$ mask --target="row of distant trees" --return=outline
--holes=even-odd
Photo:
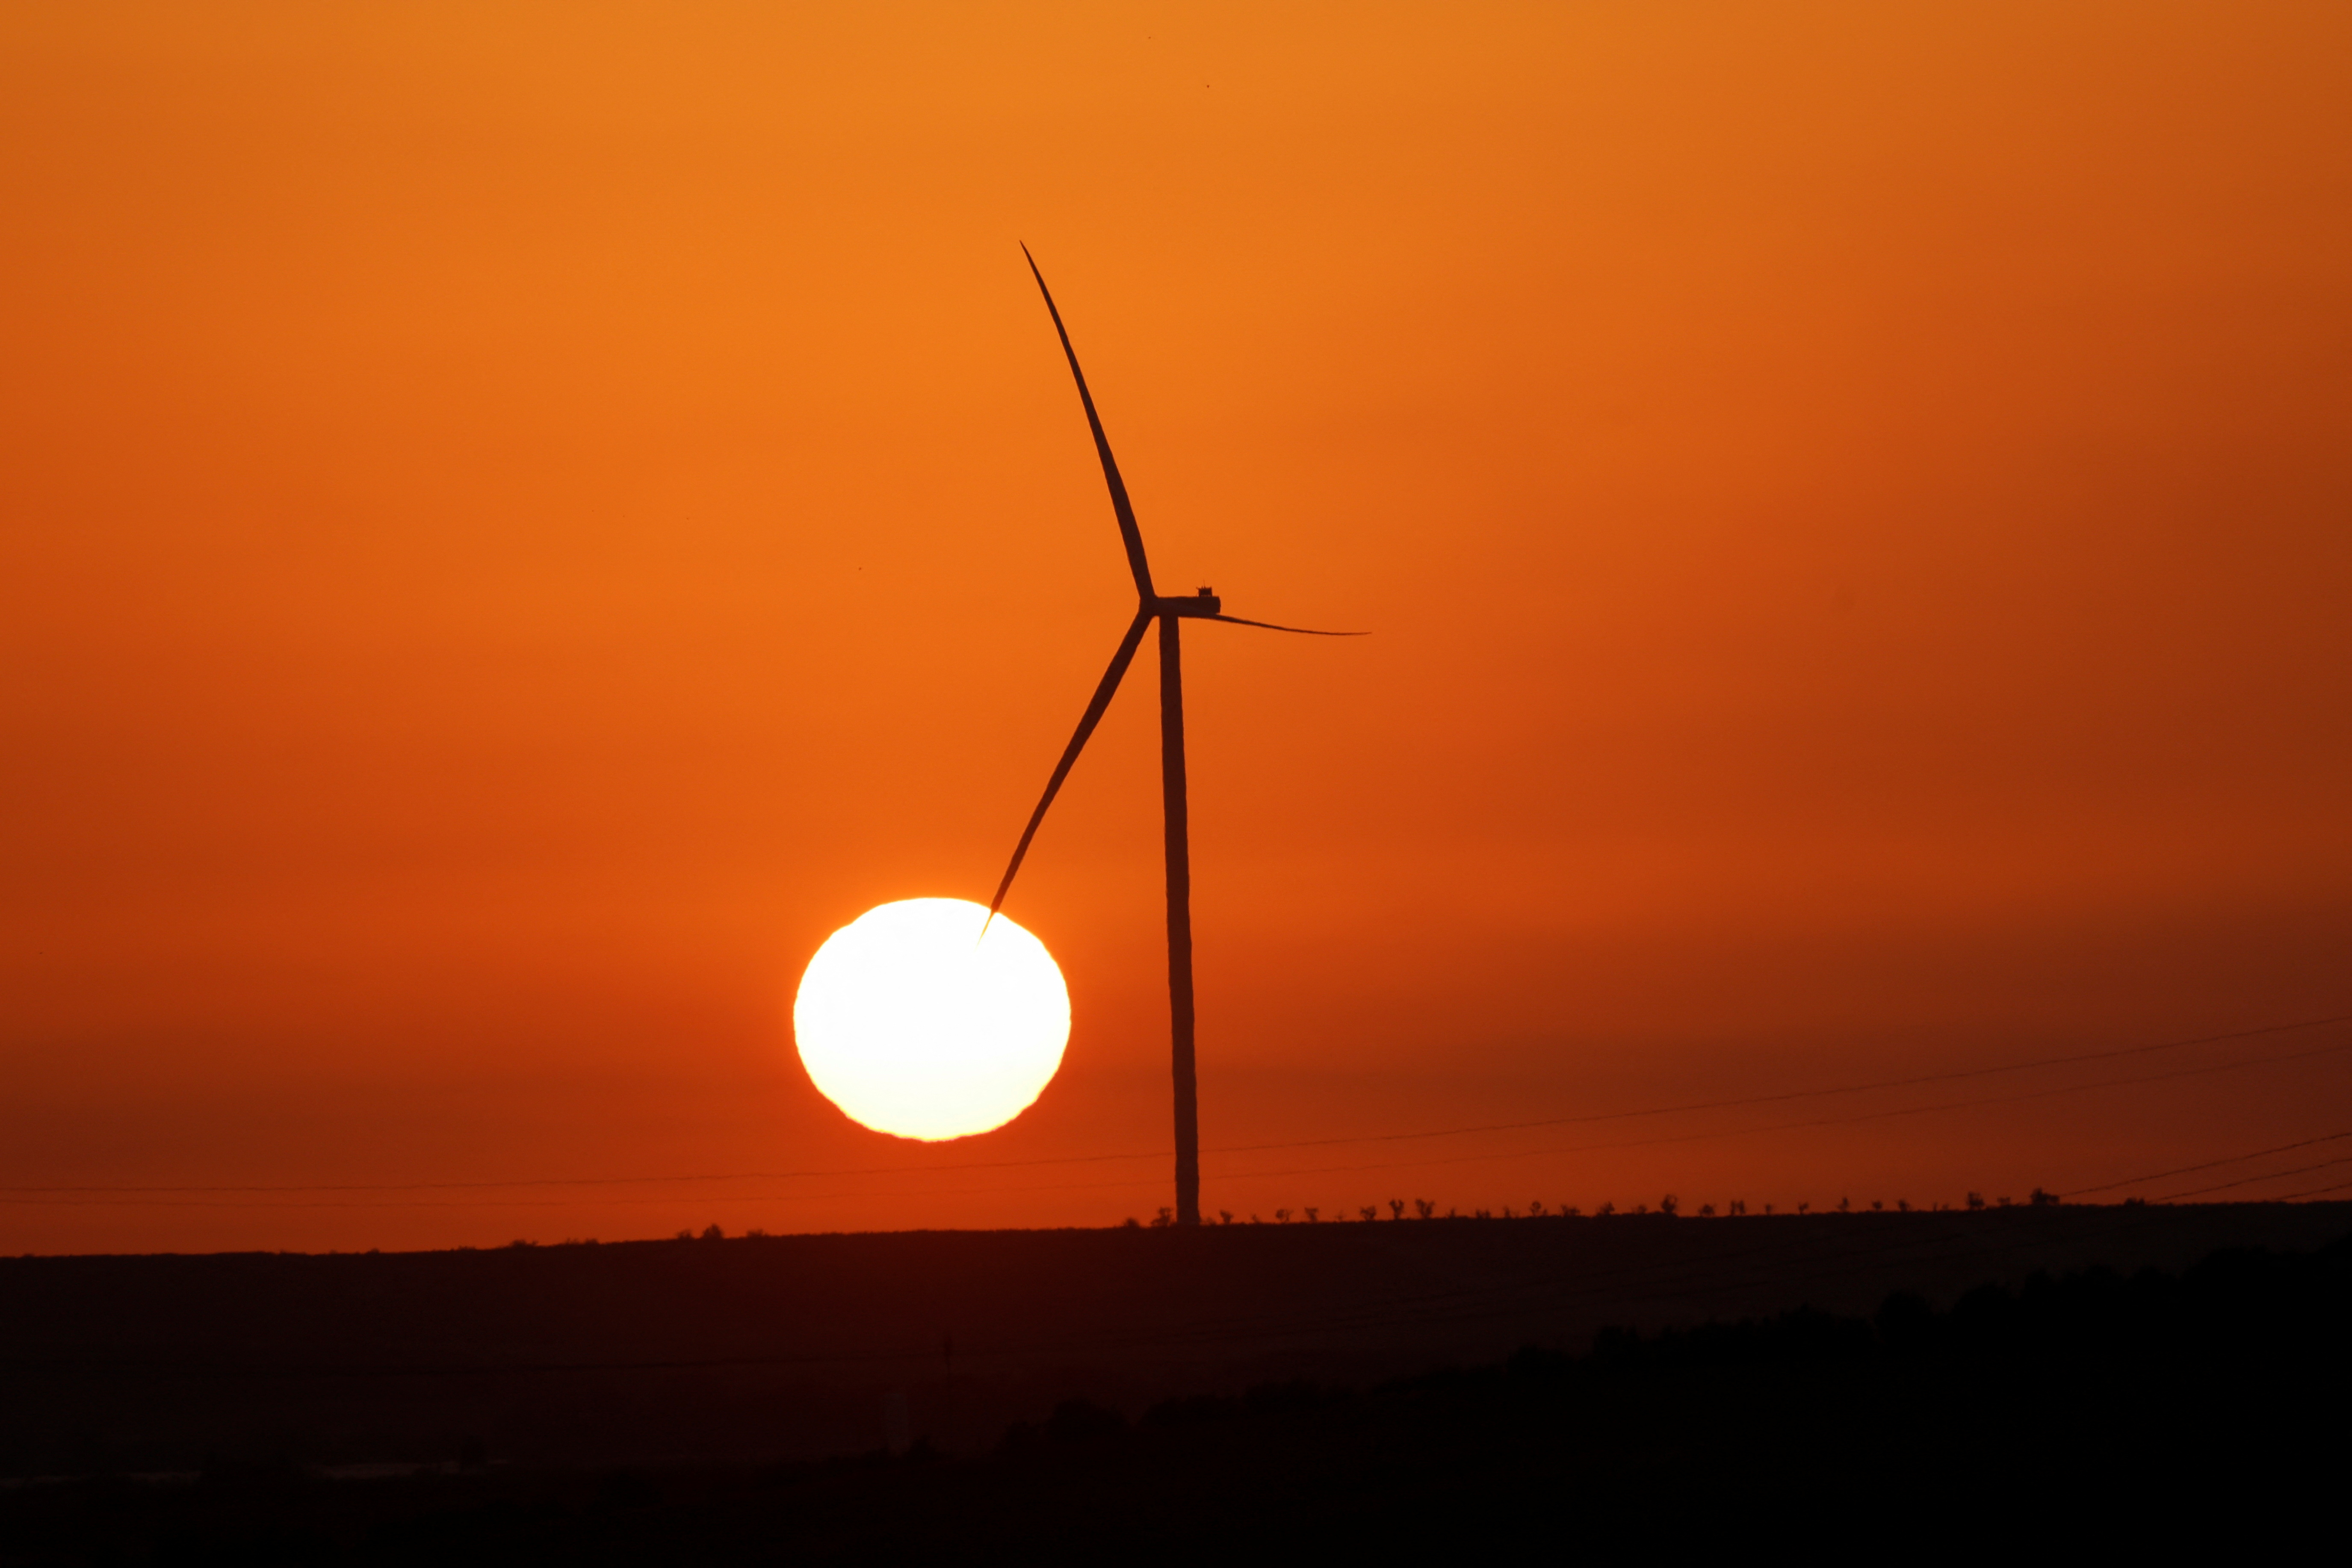
[[[1566,1218],[1581,1216],[1583,1210],[1572,1204],[1551,1205],[1533,1199],[1523,1208],[1506,1204],[1498,1212],[1477,1207],[1465,1215],[1451,1205],[1441,1215],[1432,1200],[1391,1198],[1385,1204],[1389,1219],[1401,1222],[1410,1213],[1416,1219]],[[1322,1210],[1317,1205],[1296,1210],[1286,1207],[1273,1210],[1275,1224],[1288,1224],[1302,1217],[1306,1224],[1321,1223]],[[1989,1203],[1979,1192],[1970,1191],[1963,1203],[1969,1211],[2016,1206],[2012,1198],[2003,1195]],[[1622,1211],[1612,1202],[1605,1202],[1591,1212],[1594,1218],[1623,1214],[1649,1215],[1653,1205],[1638,1203]],[[677,1240],[719,1240],[727,1234],[715,1222],[698,1233],[688,1228],[677,1232]],[[1681,1199],[1670,1192],[1658,1200],[1654,1212],[1667,1217],[1685,1213]],[[2026,1205],[2036,1207],[2056,1205],[2061,1196],[2037,1186],[2031,1191]],[[1953,1205],[1934,1203],[1922,1209],[1900,1198],[1894,1203],[1895,1212],[1945,1212]],[[1381,1205],[1364,1205],[1355,1210],[1358,1222],[1375,1222],[1381,1217]],[[1218,1211],[1220,1225],[1265,1223],[1256,1213],[1243,1220],[1233,1212]],[[1150,1224],[1150,1228],[1171,1227],[1174,1222],[1172,1208],[1160,1207]],[[1748,1215],[1750,1211],[1744,1200],[1728,1200],[1722,1213],[1729,1216]],[[1699,1217],[1717,1217],[1718,1210],[1712,1203],[1702,1203],[1695,1213]],[[1857,1212],[1848,1198],[1841,1198],[1832,1212],[1844,1214]],[[1811,1203],[1801,1200],[1790,1212],[1802,1215],[1812,1212]],[[1883,1201],[1872,1200],[1865,1212],[1883,1212],[1886,1206]],[[509,1245],[518,1249],[536,1247],[539,1243],[519,1239]],[[583,1242],[567,1237],[565,1246],[595,1245],[593,1237]],[[1776,1212],[1774,1205],[1766,1202],[1759,1212],[1769,1216]],[[752,1238],[765,1237],[766,1231],[755,1228],[746,1234]],[[1125,1226],[1139,1228],[1139,1222],[1130,1216]],[[1345,1216],[1335,1210],[1335,1221]]]
[[[1440,1215],[1433,1202],[1417,1197],[1410,1202],[1412,1216],[1420,1219],[1464,1219],[1579,1217],[1584,1212],[1575,1204],[1549,1205],[1538,1198],[1521,1207],[1505,1204],[1498,1212],[1476,1207],[1465,1215],[1451,1205]],[[1274,1224],[1288,1224],[1300,1217],[1307,1224],[1321,1223],[1322,1210],[1318,1206],[1307,1206],[1296,1211],[1286,1207],[1274,1209]],[[1653,1214],[1652,1205],[1640,1202],[1622,1211],[1612,1202],[1605,1202],[1592,1211],[1593,1217]],[[1685,1211],[1678,1195],[1669,1193],[1659,1199],[1654,1212],[1665,1216],[1677,1216]],[[1947,1212],[1954,1205],[1939,1202],[1919,1206],[1899,1198],[1892,1205],[1895,1212]],[[1888,1205],[1882,1200],[1871,1200],[1864,1210],[1857,1210],[1849,1198],[1840,1198],[1832,1213],[1884,1212]],[[2030,1193],[2027,1206],[2050,1206],[2060,1203],[2059,1195],[2037,1186]],[[1233,1212],[1220,1210],[1216,1218],[1223,1225],[1266,1223],[1259,1214],[1250,1214],[1244,1221]],[[1407,1216],[1408,1200],[1393,1197],[1385,1203],[1389,1220],[1400,1221]],[[1358,1222],[1375,1222],[1381,1218],[1381,1205],[1364,1205],[1355,1210]],[[1153,1228],[1171,1227],[1175,1223],[1172,1208],[1161,1207],[1149,1225]],[[1726,1216],[1745,1216],[1750,1212],[1745,1200],[1729,1200],[1722,1212]],[[1981,1193],[1970,1191],[1962,1205],[1972,1212],[1990,1206]],[[1702,1203],[1696,1211],[1697,1217],[1717,1217],[1718,1212],[1714,1203]],[[1799,1201],[1790,1212],[1802,1215],[1813,1212],[1810,1201]],[[2013,1198],[2004,1195],[1993,1199],[1990,1207],[2016,1207]],[[1759,1213],[1768,1215],[1777,1213],[1773,1204],[1764,1203]],[[1138,1228],[1139,1222],[1129,1217],[1126,1226]],[[1334,1211],[1334,1220],[1346,1218],[1343,1211]]]

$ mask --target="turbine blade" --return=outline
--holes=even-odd
[[[1366,632],[1349,631],[1332,631],[1291,627],[1219,614],[1214,616],[1190,617],[1206,619],[1300,635],[1310,635],[1330,637],[1356,637],[1371,635]]]
[[[989,921],[999,911],[1042,820],[1087,741],[1103,716],[1154,616],[1147,612],[1139,612],[1121,641],[1065,751],[1051,775],[1041,798],[1024,830],[990,907]]]
[[[1105,475],[1129,562],[1139,595],[1147,601],[1155,596],[1139,530],[1124,484],[1072,344],[1040,269],[1024,243],[1022,247],[1043,295],[1071,369]]]

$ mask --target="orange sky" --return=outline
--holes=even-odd
[[[2338,5],[2057,5],[1998,6],[12,6],[0,18],[0,1250],[403,1247],[727,1229],[1110,1222],[1169,1201],[1164,1160],[1034,1163],[1169,1148],[1153,683],[1148,650],[1041,836],[1009,907],[1063,962],[1077,1020],[1062,1077],[1011,1129],[928,1150],[857,1130],[814,1095],[791,1052],[790,991],[824,934],[888,898],[986,895],[1132,604],[1085,426],[1015,241],[1036,249],[1086,361],[1164,585],[1215,584],[1232,614],[1375,633],[1337,644],[1199,626],[1187,634],[1207,1206],[1247,1213],[1376,1203],[1932,1201],[2088,1185],[2352,1127],[2345,1027],[1898,1090],[1458,1138],[1215,1152],[1814,1089],[2352,1014],[2352,16]],[[732,1182],[383,1192],[392,1184],[793,1171],[878,1172]],[[341,1192],[26,1194],[56,1185],[351,1187]]]

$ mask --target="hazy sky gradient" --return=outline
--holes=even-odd
[[[1775,1094],[2352,1013],[2352,15],[2336,5],[1324,6],[15,6],[0,25],[0,1184],[361,1184],[806,1170],[896,1174],[482,1194],[191,1194],[0,1204],[0,1250],[410,1246],[699,1228],[1104,1223],[1169,1202],[1165,1162],[931,1169],[1169,1148],[1154,690],[1149,650],[1032,851],[1011,907],[1064,963],[1076,1021],[1063,1076],[1013,1128],[927,1151],[856,1129],[815,1095],[792,1056],[791,989],[824,934],[888,898],[985,896],[1132,606],[1077,403],[1015,242],[1034,247],[1084,357],[1166,589],[1213,584],[1235,615],[1375,633],[1337,644],[1203,626],[1186,634],[1206,1148],[1401,1132]],[[2344,1027],[2008,1078],[1553,1131],[1209,1156],[1203,1204],[1250,1214],[1423,1194],[1445,1204],[1927,1200],[2081,1186],[2352,1127],[2352,1052],[1832,1127],[1772,1127],[2352,1045]]]

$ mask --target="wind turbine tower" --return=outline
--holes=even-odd
[[[1175,1145],[1176,1221],[1184,1226],[1200,1224],[1196,1055],[1189,838],[1180,627],[1185,619],[1201,619],[1320,637],[1361,634],[1311,631],[1226,616],[1213,590],[1204,586],[1192,595],[1164,596],[1156,592],[1130,500],[1067,332],[1036,263],[1023,247],[1067,359],[1101,465],[1139,599],[1137,610],[1021,836],[990,908],[991,917],[1001,909],[1043,818],[1114,695],[1147,631],[1157,624],[1160,680],[1161,761]]]

